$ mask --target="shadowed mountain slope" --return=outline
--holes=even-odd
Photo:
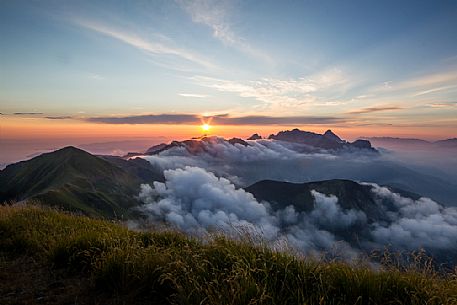
[[[311,132],[299,130],[300,129],[292,129],[294,130],[281,131],[275,135],[273,134],[269,136],[269,139],[277,140],[296,143],[303,144],[313,147],[318,148],[329,150],[354,149],[361,149],[368,150],[374,152],[378,152],[371,145],[371,143],[367,140],[357,140],[351,143],[343,140],[340,138],[330,130],[328,130],[323,134],[319,134]]]
[[[311,192],[313,190],[328,195],[333,195],[337,197],[339,205],[346,210],[353,209],[363,211],[367,216],[368,222],[383,220],[387,218],[385,210],[381,209],[381,206],[374,201],[378,199],[371,190],[371,186],[358,183],[350,180],[337,179],[320,181],[305,183],[293,183],[268,180],[260,181],[246,188],[246,191],[251,193],[260,201],[268,201],[274,210],[284,209],[289,205],[293,205],[295,210],[308,212],[313,210],[315,202]],[[418,200],[420,196],[416,194],[407,192],[397,189],[392,189],[403,196]]]
[[[98,157],[71,146],[49,153],[43,154],[30,160],[10,165],[0,172],[0,202],[9,201],[36,200],[52,205],[59,206],[67,210],[78,211],[91,216],[114,218],[121,218],[130,215],[128,209],[138,204],[135,197],[138,193],[140,184],[151,179],[159,180],[161,176],[153,172],[152,168],[148,169],[146,164],[140,164],[144,161],[128,161],[117,158]]]

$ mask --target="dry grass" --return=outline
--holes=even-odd
[[[134,300],[147,300],[151,303],[202,304],[441,304],[457,304],[457,273],[437,274],[430,265],[420,260],[410,268],[401,268],[389,262],[389,257],[385,258],[386,266],[376,271],[363,264],[356,266],[338,262],[321,262],[271,250],[267,247],[255,246],[247,242],[230,240],[220,235],[204,243],[175,232],[134,232],[116,223],[75,216],[49,209],[36,207],[0,207],[0,251],[10,256],[24,255],[43,262],[57,271],[65,270],[70,276],[79,275],[89,278],[93,291],[123,298],[128,303],[139,303]]]

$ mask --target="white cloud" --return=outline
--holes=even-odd
[[[337,229],[345,229],[357,223],[366,224],[366,216],[364,212],[351,209],[347,211],[343,211],[338,204],[338,198],[333,195],[327,196],[312,189],[311,193],[315,200],[315,205],[314,210],[310,213],[310,217],[317,223],[326,228]]]
[[[228,20],[229,18],[228,13],[234,3],[232,1],[216,0],[197,0],[193,1],[177,0],[177,2],[190,16],[193,22],[202,24],[211,28],[214,37],[222,42],[226,45],[233,47],[244,53],[267,62],[272,62],[272,59],[263,51],[253,47],[249,42],[235,34]]]
[[[335,69],[308,77],[289,79],[265,78],[256,80],[244,81],[237,81],[227,80],[203,76],[194,76],[191,79],[201,86],[212,88],[218,91],[233,93],[245,98],[253,98],[258,101],[263,103],[268,109],[291,108],[298,106],[308,104],[317,105],[336,106],[346,103],[341,101],[323,101],[316,95],[328,89],[334,90],[338,89],[342,91],[346,90],[348,84],[348,80],[341,70]]]
[[[147,40],[138,35],[119,30],[97,22],[80,19],[73,19],[74,23],[82,27],[102,34],[111,37],[145,52],[155,55],[170,55],[175,56],[208,68],[214,68],[214,65],[206,59],[190,51],[171,46],[163,42]],[[166,41],[164,38],[160,40]]]
[[[368,90],[369,94],[382,93],[397,93],[406,92],[414,96],[419,96],[439,91],[443,91],[455,88],[455,84],[457,81],[457,73],[454,71],[445,71],[437,73],[431,73],[397,82],[391,81],[387,81],[382,84]]]
[[[88,77],[93,80],[103,80],[106,78],[98,74],[89,74],[89,76]]]
[[[215,228],[235,237],[240,231],[258,234],[274,246],[285,241],[290,245],[307,254],[332,251],[336,248],[349,259],[361,252],[367,253],[375,249],[381,250],[390,245],[393,250],[416,250],[423,247],[432,254],[442,254],[457,260],[457,208],[443,206],[428,198],[412,199],[393,192],[387,188],[370,183],[372,201],[359,203],[343,201],[353,196],[338,197],[334,195],[311,191],[314,205],[302,211],[286,202],[272,204],[258,200],[241,188],[264,179],[293,182],[316,181],[337,178],[361,181],[376,181],[380,179],[384,184],[393,183],[404,185],[422,191],[432,185],[435,190],[438,182],[442,191],[449,193],[449,188],[443,189],[442,180],[421,182],[420,173],[406,169],[399,163],[390,163],[381,156],[377,157],[354,152],[334,153],[314,153],[302,145],[279,141],[261,140],[247,141],[249,145],[231,144],[216,137],[192,147],[198,152],[191,153],[183,147],[175,147],[156,155],[143,157],[157,167],[164,169],[165,183],[154,182],[152,186],[143,185],[139,198],[146,204],[141,209],[151,220],[169,223],[186,232],[194,234],[203,234]]]
[[[179,93],[178,95],[183,97],[198,98],[207,98],[208,96],[209,95],[202,94],[186,93]]]
[[[175,147],[153,156],[143,156],[146,160],[163,169],[171,169],[182,168],[187,165],[202,167],[220,176],[228,178],[239,186],[247,186],[258,181],[267,179],[293,182],[316,181],[330,179],[337,177],[343,179],[378,182],[384,184],[402,185],[402,189],[413,192],[419,192],[425,196],[433,198],[445,204],[453,205],[456,192],[452,173],[437,178],[433,171],[429,171],[426,167],[436,169],[439,163],[427,153],[428,161],[419,166],[412,161],[411,155],[392,158],[392,155],[382,153],[377,156],[360,151],[327,152],[310,148],[300,144],[280,141],[265,140],[247,141],[250,145],[246,146],[239,144],[233,145],[219,138],[212,137],[207,141],[202,141],[199,152],[191,153],[184,147]],[[445,164],[455,163],[452,158],[440,154],[440,161]],[[267,137],[262,130],[251,130]]]
[[[289,244],[306,253],[330,249],[336,246],[336,237],[330,232],[316,227],[312,218],[304,213],[297,213],[292,206],[276,211],[272,211],[266,202],[259,203],[251,194],[242,189],[238,188],[225,178],[218,178],[212,173],[197,167],[185,167],[184,169],[168,170],[164,172],[166,183],[154,182],[153,187],[144,184],[138,197],[146,204],[140,209],[154,221],[164,221],[188,233],[200,235],[212,230],[220,231],[235,237],[240,232],[253,234],[274,245],[282,244],[285,239]],[[350,221],[338,217],[332,220],[336,224],[343,221],[341,225],[347,228],[351,225]],[[351,256],[355,252],[343,241],[338,242],[345,247],[347,256]],[[332,207],[342,215],[347,218],[349,214],[342,212],[336,202],[332,202]],[[323,205],[321,198],[316,204]],[[316,196],[323,195],[316,192]]]
[[[203,235],[210,231],[219,231],[236,238],[240,232],[253,234],[267,242],[274,247],[285,242],[303,253],[311,254],[338,249],[335,254],[348,258],[357,257],[361,250],[369,252],[375,249],[379,250],[390,244],[396,250],[416,250],[424,247],[433,253],[448,253],[452,256],[457,248],[457,208],[445,208],[428,198],[422,198],[415,200],[402,196],[376,184],[365,184],[371,186],[379,208],[380,217],[369,224],[366,214],[362,210],[342,208],[337,197],[333,195],[327,195],[311,190],[314,201],[314,209],[304,212],[297,212],[291,204],[273,211],[269,202],[260,202],[251,194],[241,188],[237,188],[232,182],[202,168],[187,166],[181,169],[168,170],[164,171],[165,183],[154,182],[152,186],[146,184],[142,185],[139,197],[145,204],[139,209],[153,222],[164,222],[190,234]],[[357,236],[357,241],[351,240],[351,236]]]
[[[392,192],[387,188],[372,184],[373,192],[383,199],[387,199],[395,204],[395,211],[389,213],[391,220],[389,223],[375,223],[372,232],[374,240],[380,244],[391,244],[397,248],[411,250],[418,249],[424,247],[430,249],[457,249],[457,208],[451,207],[445,208],[427,197],[414,200]]]
[[[430,89],[422,91],[419,92],[413,95],[415,97],[429,94],[437,92],[444,91],[451,89],[456,88],[457,86],[453,85],[449,86],[444,86]]]
[[[197,232],[209,229],[221,229],[226,232],[241,227],[250,227],[254,225],[269,236],[275,236],[278,232],[278,228],[270,219],[265,205],[258,203],[253,196],[242,189],[238,189],[227,179],[217,177],[213,174],[197,167],[185,167],[184,169],[168,170],[164,172],[166,183],[154,182],[154,187],[143,185],[140,197],[144,202],[149,203],[143,208],[154,216],[162,218],[169,223],[187,232]],[[158,196],[157,200],[153,199]]]

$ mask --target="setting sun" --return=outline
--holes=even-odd
[[[209,124],[204,124],[202,125],[201,126],[202,130],[205,131],[209,131],[211,127]]]

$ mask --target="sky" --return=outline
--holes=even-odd
[[[0,144],[4,147],[10,143],[86,143],[119,139],[180,139],[201,135],[201,121],[211,121],[213,135],[245,137],[255,132],[264,135],[291,128],[322,132],[330,128],[349,140],[362,136],[386,136],[417,137],[431,140],[457,137],[457,1],[222,1],[211,0],[91,1],[4,1],[0,2]]]

